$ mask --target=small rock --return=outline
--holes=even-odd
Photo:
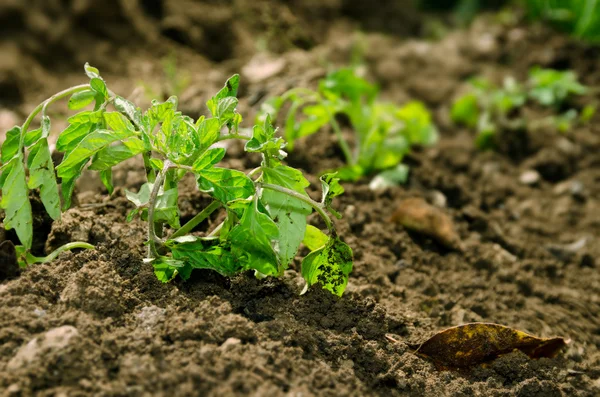
[[[445,195],[441,192],[437,190],[435,190],[430,192],[429,196],[432,204],[433,205],[440,208],[445,208],[447,205],[447,199]]]
[[[10,370],[15,370],[26,366],[43,355],[48,352],[62,350],[71,344],[80,334],[75,327],[69,325],[51,329],[40,337],[36,337],[20,348],[12,359],[8,362],[7,367]]]
[[[158,323],[164,319],[165,314],[166,310],[153,305],[151,306],[146,306],[141,309],[140,312],[136,313],[136,318],[138,322],[138,326],[146,330],[150,330],[154,328]]]
[[[241,344],[241,340],[237,338],[231,337],[227,339],[226,339],[220,347],[221,350],[227,351],[234,347],[235,346]]]
[[[242,72],[245,78],[251,83],[258,83],[277,75],[286,67],[286,61],[282,58],[274,59],[264,54],[258,54],[247,64],[242,68]]]
[[[537,184],[540,180],[541,176],[540,176],[539,172],[538,172],[534,170],[527,170],[520,175],[519,180],[520,183],[526,185],[533,185]]]

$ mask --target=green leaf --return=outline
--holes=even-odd
[[[1,152],[1,159],[3,164],[8,163],[14,156],[18,154],[19,150],[20,137],[21,133],[21,127],[15,126],[6,132],[6,139],[2,145]]]
[[[253,181],[240,171],[216,167],[202,170],[197,178],[198,187],[202,191],[211,195],[211,196],[225,204],[230,201],[238,199],[244,199],[253,195],[255,191]]]
[[[100,177],[102,182],[106,188],[110,196],[111,194],[112,196],[114,189],[113,185],[112,172],[112,168],[107,168],[109,169],[105,169],[100,172]]]
[[[78,174],[78,169],[83,162],[84,166],[92,156],[112,143],[122,139],[127,138],[134,133],[131,131],[120,131],[96,130],[83,138],[79,144],[71,151],[66,154],[62,163],[56,169],[59,177],[69,179]]]
[[[144,151],[144,143],[139,139],[135,137],[130,137],[114,145],[108,146],[98,151],[89,167],[90,170],[101,171],[107,170],[120,163]]]
[[[59,219],[61,214],[60,205],[60,196],[50,152],[48,142],[46,138],[41,138],[31,149],[28,159],[29,177],[28,188],[32,190],[38,188],[40,189],[40,198],[49,216],[55,220]]]
[[[96,93],[104,98],[108,98],[109,97],[107,88],[105,83],[101,78],[95,77],[90,80],[90,86]]]
[[[231,276],[243,270],[242,266],[235,256],[226,248],[213,244],[219,242],[219,238],[203,239],[192,236],[184,236],[184,237],[172,240],[168,240],[165,245],[170,248],[174,259],[180,260],[188,265],[193,269],[211,269],[225,276]],[[186,275],[180,274],[182,278]]]
[[[148,204],[152,189],[152,184],[148,183],[144,183],[140,188],[137,193],[132,192],[128,190],[125,190],[126,198],[138,207],[144,206]]]
[[[272,218],[278,226],[280,233],[278,248],[278,253],[281,263],[285,268],[293,260],[304,237],[306,229],[306,217],[312,213],[312,207],[306,203],[283,193],[267,189],[262,192],[262,201],[266,206]],[[309,197],[304,189],[310,185],[301,172],[288,166],[280,165],[274,168],[263,168],[263,178],[265,182],[290,189]]]
[[[530,96],[541,104],[547,106],[559,105],[572,95],[584,95],[589,89],[578,82],[577,75],[572,71],[560,71],[552,69],[544,69],[537,67],[530,69],[530,78],[529,83],[532,88],[530,92]]]
[[[98,124],[103,120],[103,115],[104,111],[85,111],[77,114],[68,119],[70,126],[61,132],[56,144],[56,149],[60,152],[70,152],[79,144],[84,137],[98,128]]]
[[[2,187],[2,197],[0,201],[0,207],[5,210],[4,227],[7,230],[14,229],[22,245],[29,249],[31,248],[33,236],[33,224],[31,207],[28,196],[29,192],[27,186],[25,168],[20,156],[16,156],[12,158],[8,167],[9,171]]]
[[[348,278],[353,266],[353,256],[351,248],[346,244],[337,238],[330,238],[326,246],[309,253],[302,262],[302,268],[301,272],[303,277],[307,283],[307,288],[315,284],[320,283],[322,287],[336,295],[341,296],[347,286]]]
[[[373,178],[369,184],[369,188],[372,190],[384,190],[390,187],[397,186],[404,183],[408,180],[409,170],[410,170],[408,166],[404,164],[398,164],[395,168],[384,171],[380,173]]]
[[[197,127],[197,133],[199,137],[199,150],[205,150],[216,142],[220,134],[220,127],[219,120],[214,118],[207,119],[202,117],[198,120]]]
[[[126,99],[120,96],[115,96],[113,104],[118,111],[124,114],[133,122],[137,125],[141,125],[141,112],[139,108],[134,104]]]
[[[72,95],[68,102],[68,108],[72,110],[78,110],[83,108],[91,104],[95,99],[96,95],[96,91],[90,90],[85,90],[83,91],[77,92]]]
[[[117,132],[123,132],[128,134],[132,134],[135,132],[135,128],[127,118],[118,112],[106,112],[103,116],[107,126],[111,129]]]
[[[322,203],[329,209],[331,209],[331,205],[334,198],[344,193],[344,189],[339,183],[340,178],[335,177],[337,173],[328,173],[321,176],[320,178],[322,186],[323,196]]]
[[[319,83],[319,90],[326,96],[340,97],[347,98],[353,102],[358,102],[364,99],[367,103],[373,100],[379,90],[367,81],[356,74],[355,70],[348,68],[341,68],[327,75],[326,78]]]
[[[220,100],[227,97],[236,97],[239,85],[240,78],[237,73],[230,78],[226,82],[224,87],[214,96],[207,102],[207,106],[209,110],[213,116],[217,116],[219,114],[218,109]]]
[[[91,79],[96,78],[100,78],[100,73],[98,69],[90,65],[86,62],[84,66],[84,69],[87,76]]]
[[[74,190],[76,181],[81,174],[88,160],[86,159],[75,165],[71,167],[70,172],[68,177],[63,177],[61,183],[61,191],[63,199],[63,204],[62,208],[64,212],[69,208],[71,204],[72,194]]]
[[[265,154],[267,158],[273,157],[279,159],[283,159],[285,156],[281,151],[286,145],[285,141],[279,137],[275,137],[275,130],[271,123],[270,117],[268,114],[264,121],[263,125],[255,125],[253,128],[253,137],[245,144],[245,150],[249,152],[260,152]]]
[[[28,147],[32,145],[38,141],[42,136],[42,129],[41,127],[40,128],[33,130],[29,131],[25,134],[24,143],[24,147]]]
[[[234,118],[235,110],[239,102],[237,98],[233,97],[226,97],[218,101],[216,117],[220,120],[221,125],[225,125],[228,122]]]
[[[178,191],[176,187],[165,191],[161,187],[155,203],[154,218],[155,222],[167,222],[172,228],[180,228],[179,219],[179,209],[177,205],[178,195]],[[127,198],[139,208],[148,206],[152,190],[154,185],[151,183],[145,183],[136,194],[127,190],[125,192]],[[141,211],[143,216],[142,217],[145,221],[147,218],[147,211]],[[132,218],[135,214],[130,214]]]
[[[475,128],[479,118],[479,113],[478,100],[476,94],[468,94],[461,97],[457,100],[454,103],[451,110],[451,118],[456,123],[462,124],[470,128]]]
[[[314,251],[324,247],[327,243],[330,238],[319,229],[311,225],[307,225],[303,241],[303,243],[309,250]]]
[[[413,101],[406,104],[399,109],[396,116],[404,123],[403,135],[407,137],[410,144],[430,145],[435,143],[439,137],[435,126],[432,122],[432,117],[430,113],[423,103],[417,101]]]
[[[164,283],[170,282],[178,273],[180,269],[185,267],[185,263],[179,260],[178,260],[164,256],[160,256],[152,261],[154,272],[158,280]]]
[[[194,161],[193,166],[194,172],[199,172],[207,168],[211,167],[221,161],[225,155],[225,148],[213,148],[215,149],[210,149],[206,151],[199,157]]]
[[[279,238],[279,231],[276,225],[269,216],[259,211],[257,204],[257,200],[253,200],[249,204],[242,217],[239,224],[233,228],[229,234],[229,238],[232,248],[232,253],[241,261],[245,262],[244,269],[253,269],[258,271],[264,275],[280,275],[280,270],[277,256],[271,243]]]

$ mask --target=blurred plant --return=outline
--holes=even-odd
[[[160,87],[156,88],[151,82],[140,81],[138,84],[144,89],[145,95],[150,100],[157,98],[167,99],[171,96],[180,96],[190,84],[191,78],[189,72],[180,69],[177,64],[177,57],[175,53],[171,53],[171,54],[161,59],[163,78],[159,83]]]
[[[600,2],[596,0],[523,0],[521,2],[524,6],[528,15],[531,20],[538,20],[547,21],[558,28],[579,38],[591,41],[600,41]]]
[[[289,103],[284,131],[284,135],[292,149],[297,139],[316,133],[329,124],[337,137],[347,165],[339,170],[337,176],[343,180],[355,181],[364,176],[369,176],[377,172],[388,170],[382,177],[395,182],[406,179],[406,169],[397,167],[404,155],[408,153],[413,145],[430,145],[436,142],[438,134],[430,113],[422,103],[414,101],[400,107],[390,103],[378,100],[378,88],[359,76],[352,68],[343,68],[329,74],[319,82],[317,91],[301,88],[292,89],[280,96],[272,98],[263,103],[258,117],[259,121],[271,116],[274,120],[282,110],[284,104]],[[349,121],[354,132],[353,149],[344,135],[337,119],[337,115],[344,115]]]
[[[451,108],[451,118],[455,122],[477,130],[476,145],[482,149],[488,149],[494,147],[495,136],[499,129],[512,129],[525,127],[525,120],[512,115],[530,99],[545,107],[551,107],[558,112],[571,96],[582,95],[587,92],[587,88],[578,82],[577,77],[573,71],[560,71],[535,67],[530,70],[529,79],[526,85],[520,84],[510,77],[505,79],[502,87],[497,87],[487,80],[479,78],[471,80],[471,91],[456,100]],[[567,132],[578,119],[582,122],[589,122],[595,111],[595,107],[591,105],[584,108],[580,117],[577,109],[568,109],[562,114],[550,116],[531,126],[553,125],[561,132]]]

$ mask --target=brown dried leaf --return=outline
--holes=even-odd
[[[448,367],[469,367],[483,362],[492,360],[502,354],[508,353],[518,349],[532,358],[550,357],[554,356],[569,342],[562,338],[539,338],[528,334],[502,325],[490,323],[471,323],[444,330],[436,334],[417,348],[416,353],[431,359],[437,364]]]
[[[410,230],[429,236],[450,249],[462,250],[462,245],[451,218],[439,209],[429,204],[424,200],[420,198],[409,198],[402,201],[391,217],[390,221],[397,223]]]

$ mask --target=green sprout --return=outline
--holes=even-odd
[[[350,68],[344,68],[331,73],[321,80],[317,90],[294,88],[277,97],[272,98],[264,102],[259,113],[258,120],[263,120],[267,117],[275,118],[283,109],[284,105],[289,104],[285,122],[284,135],[289,144],[289,148],[293,149],[295,142],[300,138],[314,134],[329,125],[337,138],[347,166],[337,170],[338,177],[343,180],[355,181],[364,176],[370,176],[378,172],[387,171],[382,177],[398,180],[394,171],[413,145],[430,145],[437,141],[438,134],[430,113],[422,103],[414,101],[408,103],[401,107],[378,100],[378,88],[357,75],[356,71]],[[345,116],[349,121],[354,133],[352,143],[347,140],[338,121],[339,114]],[[405,167],[399,171],[406,177]]]

